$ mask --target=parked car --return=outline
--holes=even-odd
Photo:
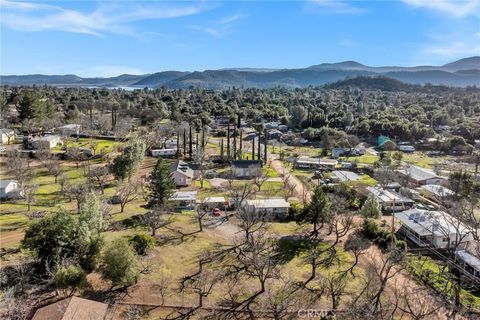
[[[215,216],[217,217],[221,216],[221,210],[219,208],[215,208],[212,213],[214,217]]]

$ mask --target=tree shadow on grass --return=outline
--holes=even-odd
[[[314,246],[314,242],[308,236],[302,235],[293,235],[291,236],[285,236],[279,239],[277,243],[277,251],[275,257],[279,263],[287,263],[292,260],[296,257],[309,250]]]

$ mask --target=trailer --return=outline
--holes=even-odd
[[[153,149],[155,150],[151,150],[151,156],[156,157],[171,157],[176,155],[177,154],[177,150],[175,149]]]

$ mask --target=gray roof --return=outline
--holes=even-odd
[[[392,203],[394,202],[398,204],[403,203],[413,203],[414,201],[397,193],[393,191],[384,189],[379,187],[367,187],[366,189],[372,194],[374,195],[379,202],[380,203]]]
[[[5,188],[11,183],[17,183],[17,181],[15,180],[0,180],[0,187],[1,189]]]
[[[403,169],[399,170],[398,171],[403,174],[408,176],[417,181],[421,181],[430,179],[439,178],[443,178],[436,174],[431,170],[412,165],[410,165]]]
[[[332,173],[338,180],[343,182],[348,181],[357,181],[360,177],[360,176],[353,172],[349,171],[335,170],[337,171],[333,171]]]
[[[187,176],[188,177],[193,178],[194,174],[192,169],[190,168],[189,164],[181,160],[178,160],[171,164],[169,169],[170,171],[170,173],[178,172]]]
[[[263,163],[262,160],[234,160],[236,161],[232,161],[232,166],[242,168],[247,168],[251,166],[262,166]]]

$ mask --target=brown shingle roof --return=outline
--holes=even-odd
[[[103,303],[77,297],[70,297],[38,309],[32,319],[33,320],[103,320],[105,317],[108,305]]]

